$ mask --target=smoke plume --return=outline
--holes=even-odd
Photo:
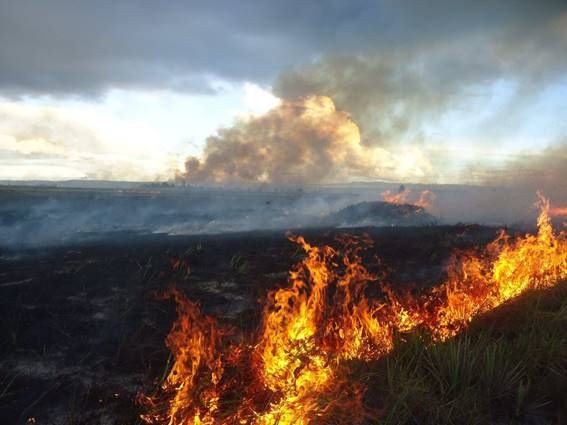
[[[278,106],[261,116],[242,119],[232,127],[219,130],[217,134],[207,139],[203,160],[193,157],[187,159],[184,172],[177,175],[178,179],[197,184],[229,184],[266,183],[283,185],[343,181],[361,178],[403,178],[409,175],[417,178],[429,171],[430,165],[425,158],[413,151],[392,152],[380,147],[370,147],[362,144],[359,128],[347,112],[337,110],[331,98],[324,96],[311,96],[295,100],[285,100]]]
[[[549,159],[553,169],[564,166],[538,148],[541,159],[520,160],[505,166],[505,170],[490,169],[482,155],[483,149],[514,141],[530,131],[530,125],[547,129],[540,137],[546,144],[560,136],[562,130],[534,114],[539,104],[565,76],[565,55],[561,54],[567,35],[565,28],[567,13],[539,15],[533,11],[517,21],[504,26],[492,25],[488,31],[457,31],[452,38],[442,32],[436,37],[426,37],[417,30],[412,39],[392,47],[377,41],[356,48],[332,50],[280,74],[274,85],[275,94],[283,100],[281,105],[264,116],[237,123],[234,127],[222,130],[208,139],[202,159],[188,158],[184,172],[178,177],[193,183],[253,183],[296,184],[377,179],[433,183],[478,182],[478,171],[472,163],[479,159],[489,180],[506,179],[524,168],[528,174],[535,168],[535,175],[525,175],[521,179],[550,180],[538,174],[549,174]],[[474,144],[473,155],[465,154],[467,144]],[[553,101],[547,100],[552,117],[556,114]],[[532,15],[537,15],[537,25],[530,24]]]

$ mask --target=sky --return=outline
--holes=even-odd
[[[197,184],[298,184],[372,180],[448,183],[478,181],[490,176],[517,180],[517,173],[557,179],[549,172],[567,166],[567,4],[563,1],[492,0],[464,1],[457,0],[307,1],[164,1],[0,0],[0,180],[47,179],[171,180],[175,177]]]

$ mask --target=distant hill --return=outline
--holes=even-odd
[[[400,205],[379,201],[373,202],[363,202],[351,205],[329,215],[326,220],[326,224],[334,226],[369,226],[392,225],[419,225],[436,224],[436,219],[423,208],[415,205],[405,204]]]

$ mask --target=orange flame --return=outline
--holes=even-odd
[[[424,209],[431,209],[436,199],[436,195],[432,191],[428,190],[421,191],[419,195],[419,199],[414,201],[410,201],[410,196],[413,192],[409,189],[405,189],[397,193],[387,190],[381,193],[382,199],[386,202],[391,203],[397,205],[406,204],[410,204],[415,205]]]
[[[553,217],[566,217],[567,215],[567,207],[551,207],[549,213],[550,216]]]
[[[421,192],[420,193],[420,198],[413,204],[420,207],[421,207],[425,209],[431,209],[436,199],[436,194],[429,190],[425,190]]]
[[[409,196],[411,193],[411,189],[404,189],[397,193],[387,190],[381,193],[382,199],[386,202],[398,205],[403,204],[407,204]]]
[[[171,397],[166,414],[160,414],[156,411],[141,417],[149,423],[179,424],[183,423],[200,424],[214,424],[214,416],[218,409],[219,393],[217,388],[224,371],[223,359],[218,350],[223,331],[216,325],[215,320],[211,317],[201,315],[199,305],[189,300],[176,288],[172,288],[163,296],[175,298],[177,306],[178,318],[166,339],[166,345],[173,353],[175,361],[167,378],[163,385],[163,391]],[[154,404],[150,398],[146,398],[145,403]]]
[[[227,340],[230,332],[215,323],[214,319],[200,315],[197,306],[175,290],[171,291],[178,305],[179,317],[167,339],[167,343],[176,361],[164,385],[165,410],[161,412],[158,400],[147,398],[151,412],[142,418],[153,424],[303,424],[324,422],[324,417],[342,410],[348,412],[348,424],[363,423],[365,412],[362,403],[363,388],[347,381],[340,372],[343,362],[350,359],[373,360],[388,354],[394,348],[396,332],[409,332],[419,327],[429,332],[436,341],[446,340],[464,329],[474,317],[492,309],[530,289],[548,288],[567,277],[567,236],[565,232],[554,233],[549,217],[550,202],[539,196],[538,233],[513,238],[503,232],[481,252],[455,253],[447,269],[447,281],[420,295],[400,296],[366,270],[361,259],[361,249],[372,242],[367,238],[343,236],[341,250],[326,246],[312,246],[301,236],[290,238],[305,249],[307,257],[293,268],[289,276],[289,286],[270,292],[263,313],[262,325],[252,344],[232,344]]]

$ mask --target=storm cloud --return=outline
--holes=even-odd
[[[381,56],[393,50],[412,53],[418,51],[425,56],[450,40],[463,41],[461,55],[467,59],[458,68],[474,74],[479,57],[466,44],[472,38],[497,36],[510,42],[501,46],[500,53],[513,49],[516,36],[524,38],[532,32],[538,32],[565,10],[564,1],[480,1],[474,2],[439,0],[425,3],[405,1],[330,1],[323,4],[293,0],[288,2],[272,1],[176,1],[163,2],[147,1],[132,2],[63,0],[21,2],[2,0],[0,4],[0,90],[5,94],[97,95],[111,88],[162,88],[204,93],[215,93],[215,79],[238,81],[248,80],[269,85],[281,71],[327,56],[347,54]],[[536,37],[534,44],[546,47],[538,55],[548,54],[563,64],[563,59],[553,54],[552,40],[544,33]],[[529,62],[536,68],[541,58]]]

